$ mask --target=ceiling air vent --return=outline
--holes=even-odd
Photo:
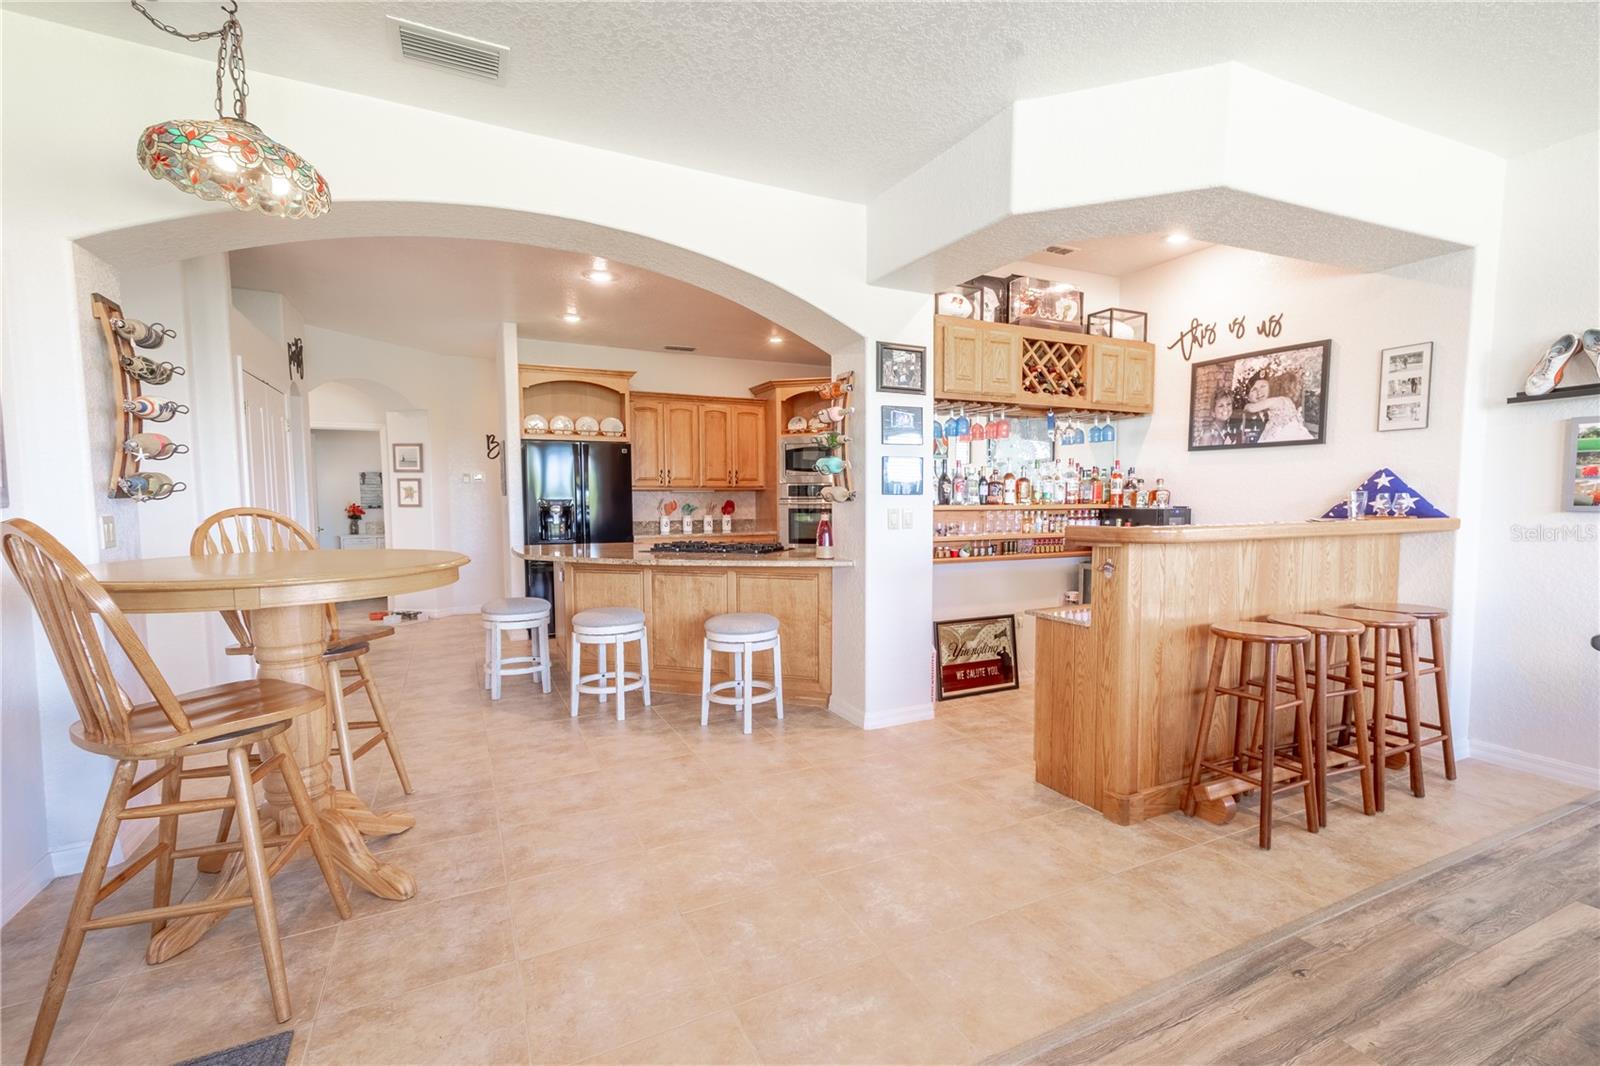
[[[673,352],[684,353],[690,353],[697,350],[695,346],[681,345],[665,345],[664,350]]]
[[[1068,246],[1057,245],[1053,246],[1049,246],[1044,250],[1050,254],[1063,257],[1076,253],[1077,249]]]
[[[395,25],[402,57],[486,80],[499,80],[501,73],[501,64],[508,47],[427,26],[391,15],[388,19]]]

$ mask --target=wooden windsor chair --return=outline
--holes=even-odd
[[[385,745],[401,787],[407,795],[413,791],[402,754],[367,657],[371,642],[394,634],[393,626],[375,626],[341,629],[335,605],[324,605],[327,627],[323,657],[325,680],[334,725],[338,757],[346,791],[355,791],[355,761],[381,743]],[[261,508],[234,508],[215,513],[203,521],[191,537],[190,554],[196,556],[267,551],[320,550],[313,535],[290,517]],[[247,617],[242,611],[223,611],[221,615],[238,643],[226,650],[228,654],[249,655],[255,651]],[[349,721],[344,698],[358,691],[364,692],[374,715],[372,719]],[[351,730],[372,730],[372,734],[358,748],[351,745]],[[342,663],[353,663],[355,674],[345,673]]]
[[[117,762],[41,1002],[25,1061],[30,1066],[42,1063],[87,931],[149,923],[152,937],[173,920],[253,905],[276,1018],[287,1022],[292,1012],[270,881],[302,844],[309,844],[341,917],[350,917],[349,903],[285,734],[294,718],[317,710],[324,697],[317,689],[272,679],[233,682],[176,696],[119,607],[76,557],[47,532],[23,519],[0,525],[0,550],[35,608],[79,714],[69,737],[79,747]],[[249,889],[247,896],[171,903],[174,863],[180,859],[220,856],[240,851]],[[254,785],[272,771],[280,774],[302,825],[292,836],[263,837],[255,806]],[[224,752],[231,789],[225,797],[181,800],[178,775],[185,757]],[[238,842],[178,847],[178,820],[182,815],[231,811],[241,826]],[[156,844],[104,881],[117,832],[125,820],[159,818]],[[94,909],[152,864],[155,868],[152,907],[97,917]],[[135,704],[118,681],[101,626],[151,694],[152,700]],[[129,802],[159,783],[160,802],[133,808]],[[266,754],[252,770],[248,748],[258,744]],[[136,779],[140,761],[155,761],[157,768]],[[269,863],[266,848],[278,849]]]

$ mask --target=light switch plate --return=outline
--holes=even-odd
[[[889,530],[898,530],[900,527],[900,515],[898,509],[890,508],[887,514],[887,525]]]
[[[100,519],[101,545],[102,549],[111,549],[116,547],[117,541],[115,520],[113,516],[103,514]]]
[[[909,530],[913,528],[913,510],[909,508],[903,508],[901,512],[900,524],[902,529]]]

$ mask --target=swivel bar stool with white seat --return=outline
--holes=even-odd
[[[612,607],[590,609],[577,612],[571,618],[571,652],[568,666],[571,679],[571,717],[578,717],[580,693],[597,694],[603,706],[609,694],[617,697],[616,719],[625,720],[625,692],[640,690],[646,707],[651,706],[649,652],[644,612],[633,608]],[[598,673],[586,674],[581,673],[581,647],[586,644],[598,646]],[[638,672],[625,671],[624,646],[629,641],[639,642],[640,668]],[[607,647],[615,647],[615,670],[607,670]]]
[[[507,597],[486,602],[481,609],[482,623],[486,631],[486,649],[483,686],[490,690],[492,700],[501,699],[501,682],[504,677],[535,674],[539,676],[543,694],[551,693],[548,635],[552,611],[550,601],[534,597]],[[505,656],[501,634],[508,630],[528,630],[530,634],[530,654],[526,656]]]
[[[753,705],[760,702],[775,701],[778,720],[783,718],[781,655],[778,618],[762,613],[728,613],[714,616],[706,621],[703,659],[701,725],[708,725],[710,703],[742,707],[744,733],[751,733]],[[733,679],[712,685],[711,681],[712,655],[719,651],[733,655]],[[769,649],[772,654],[773,681],[759,681],[754,678],[753,653]]]

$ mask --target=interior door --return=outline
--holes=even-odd
[[[732,464],[737,486],[748,488],[765,488],[768,482],[768,461],[765,454],[766,430],[765,410],[761,408],[740,406],[732,409]]]
[[[662,401],[662,450],[665,469],[665,484],[673,486],[692,487],[698,484],[700,471],[699,454],[700,429],[699,424],[700,405],[695,402]]]
[[[284,394],[266,382],[248,373],[243,373],[243,412],[244,448],[248,472],[248,486],[251,505],[287,514],[290,506],[288,439],[289,427]]]
[[[663,414],[661,402],[650,400],[634,400],[630,406],[631,411],[628,432],[632,447],[632,485],[636,487],[659,487],[664,484]]]
[[[706,486],[729,486],[734,483],[733,424],[733,411],[729,406],[718,404],[701,404],[700,409],[700,484]]]

